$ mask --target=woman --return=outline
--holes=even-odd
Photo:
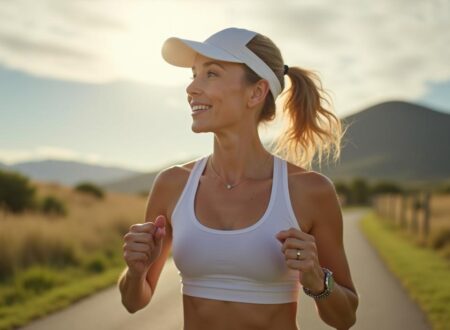
[[[122,302],[129,312],[133,313],[143,308],[150,302],[170,250],[182,278],[184,330],[220,329],[297,329],[296,319],[297,301],[300,287],[314,299],[321,319],[336,329],[348,329],[354,324],[358,299],[351,277],[342,241],[342,214],[333,184],[326,176],[309,170],[315,153],[320,157],[335,145],[335,159],[339,154],[339,145],[342,133],[340,121],[322,106],[322,90],[313,82],[314,74],[301,68],[285,66],[279,50],[267,37],[245,29],[229,28],[214,34],[203,43],[170,37],[164,44],[162,52],[164,59],[173,65],[192,68],[193,80],[186,90],[193,117],[192,130],[197,133],[214,132],[214,149],[212,154],[182,165],[168,168],[158,173],[149,196],[145,223],[132,225],[124,238],[124,258],[128,266],[119,279]],[[284,109],[290,120],[290,125],[278,141],[275,152],[283,153],[292,163],[267,151],[259,138],[258,125],[273,119],[275,115],[275,101],[284,88],[284,74],[291,80]]]

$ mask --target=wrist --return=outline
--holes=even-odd
[[[303,292],[304,290],[305,294],[316,299],[321,299],[325,298],[330,295],[333,290],[334,284],[333,273],[329,270],[325,268],[322,268],[322,274],[323,278],[321,287],[313,288],[309,288],[303,287]]]
[[[146,274],[144,273],[140,273],[132,272],[128,267],[127,273],[126,271],[126,276],[129,280],[136,281],[141,281],[146,278],[145,277]]]

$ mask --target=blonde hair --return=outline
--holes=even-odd
[[[341,139],[343,135],[343,124],[335,114],[325,108],[323,103],[331,106],[331,102],[324,96],[329,96],[324,90],[317,74],[312,71],[296,67],[289,67],[288,73],[291,83],[290,88],[281,94],[287,98],[283,106],[283,114],[288,117],[288,127],[277,140],[273,152],[295,164],[310,170],[315,156],[317,155],[319,167],[321,165],[323,154],[329,158],[334,148],[333,160],[337,161],[340,155],[341,147]],[[270,39],[258,33],[246,46],[266,63],[274,72],[281,84],[284,91],[284,62],[280,50]],[[269,93],[266,99],[258,120],[258,125],[275,119],[276,107],[273,96]],[[246,79],[249,83],[254,83],[262,78],[245,65]]]

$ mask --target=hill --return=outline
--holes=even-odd
[[[52,182],[56,182],[65,185],[74,185],[82,181],[89,181],[99,184],[116,180],[136,175],[141,172],[117,167],[94,165],[80,162],[60,160],[44,160],[42,161],[34,161],[22,162],[8,166],[7,170],[17,171],[37,181]]]
[[[334,180],[349,180],[357,176],[365,177],[370,180],[391,180],[406,184],[417,184],[436,183],[450,178],[450,115],[408,102],[392,101],[376,105],[343,119],[344,124],[349,125],[343,140],[343,147],[339,163],[332,166],[323,166],[320,171]]]

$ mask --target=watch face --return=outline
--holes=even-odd
[[[325,271],[326,275],[325,284],[327,290],[331,292],[333,288],[334,284],[333,274],[330,270],[326,269]]]

